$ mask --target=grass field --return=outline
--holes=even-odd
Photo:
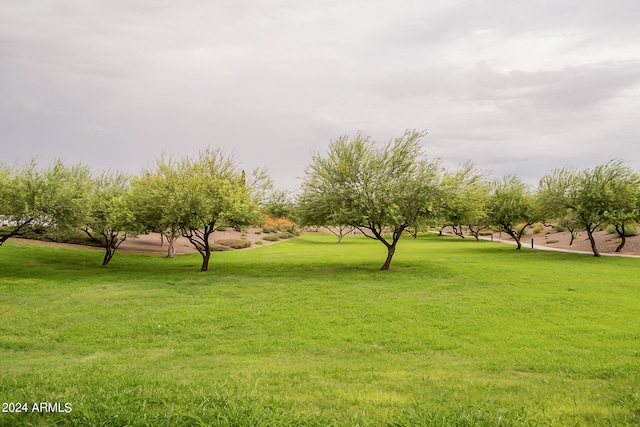
[[[640,425],[640,260],[525,250],[518,252],[510,245],[432,236],[402,239],[389,272],[378,271],[387,253],[383,245],[358,236],[348,236],[337,246],[333,236],[305,235],[294,240],[251,250],[213,254],[209,273],[200,273],[200,255],[182,255],[170,260],[155,256],[119,253],[107,267],[100,267],[102,252],[7,242],[0,249],[0,397],[4,410],[16,409],[15,402],[28,403],[29,413],[1,412],[0,425],[149,425],[316,426],[577,425]],[[32,412],[33,404],[42,402],[68,412]]]

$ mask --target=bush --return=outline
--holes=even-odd
[[[554,224],[553,227],[554,228],[556,232],[563,232],[567,230],[568,229],[564,226],[560,224]]]
[[[276,235],[279,239],[289,239],[294,237],[295,236],[291,233],[287,232],[281,232]]]
[[[211,251],[216,251],[214,252],[223,251],[227,251],[232,250],[232,248],[228,246],[223,245],[214,243],[214,244],[211,245]]]
[[[273,242],[278,241],[280,240],[278,236],[276,235],[268,235],[264,237],[263,240]]]
[[[534,224],[533,233],[535,234],[537,234],[544,230],[544,225],[541,223],[536,223]]]
[[[278,230],[274,227],[263,227],[262,230],[264,233],[268,233],[267,234],[276,232]]]
[[[558,243],[559,241],[560,240],[550,239],[552,240],[547,240],[545,243],[549,244]]]
[[[264,232],[268,229],[272,232],[279,231],[287,231],[293,234],[298,231],[295,230],[296,224],[287,218],[284,217],[280,218],[274,218],[267,215],[265,218],[264,224],[262,226]]]
[[[294,236],[299,236],[301,233],[293,226],[287,226],[282,229],[282,232],[286,232],[291,234]]]
[[[258,240],[254,243],[257,245],[263,245],[263,242],[260,240]]]
[[[222,239],[215,242],[219,245],[221,245],[235,249],[242,249],[247,248],[251,246],[251,242],[247,240],[243,239],[235,239],[232,238],[228,239]]]

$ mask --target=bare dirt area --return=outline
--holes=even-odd
[[[166,239],[161,239],[160,233],[152,233],[128,238],[119,246],[118,251],[166,254],[168,246]],[[245,234],[232,229],[228,229],[224,231],[215,231],[210,238],[210,243],[214,244],[218,241],[229,239],[245,239],[252,243],[247,249],[256,248],[262,246],[267,246],[278,242],[273,242],[262,239],[268,234],[263,233],[261,228],[250,228]],[[174,245],[176,254],[184,254],[198,252],[187,238],[179,237]],[[11,239],[16,241],[29,242],[44,245],[74,248],[88,248],[98,250],[104,250],[99,247],[86,246],[82,245],[19,239]],[[258,240],[262,244],[255,244]]]
[[[134,238],[129,238],[122,243],[119,250],[130,252],[163,253],[167,253],[167,245],[166,240],[161,239],[161,235],[157,233],[152,233],[145,235],[140,235]],[[218,241],[229,239],[245,239],[252,243],[248,249],[270,245],[278,242],[263,241],[266,234],[262,233],[262,228],[251,228],[245,233],[230,229],[222,231],[215,231],[210,238],[210,243],[214,244]],[[187,238],[179,237],[174,245],[177,254],[193,253],[197,251]],[[261,245],[256,244],[257,241],[262,241]]]
[[[580,231],[571,245],[571,236],[568,231],[558,232],[552,227],[545,227],[536,234],[531,228],[522,238],[521,243],[523,247],[531,247],[533,239],[533,247],[540,249],[551,248],[583,252],[592,254],[591,245],[586,231]],[[595,231],[594,236],[598,251],[602,254],[615,254],[620,241],[618,234],[610,234],[605,231]],[[640,256],[640,235],[627,237],[625,245],[621,252],[616,254],[622,255]],[[494,240],[513,242],[513,239],[505,233],[496,232],[493,236]]]

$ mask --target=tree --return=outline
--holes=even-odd
[[[430,214],[437,196],[436,179],[440,166],[423,158],[423,151],[419,143],[424,134],[416,131],[406,131],[403,136],[389,141],[385,146],[379,148],[371,137],[360,132],[353,139],[343,136],[331,142],[325,156],[314,152],[311,164],[306,167],[301,200],[308,204],[322,209],[321,214],[327,222],[352,226],[359,229],[366,237],[380,241],[387,248],[387,257],[380,270],[388,270],[398,242],[404,230],[408,227],[417,225],[419,219]]]
[[[167,197],[165,209],[167,217],[173,217],[180,228],[181,233],[198,251],[202,257],[201,271],[208,271],[209,262],[211,253],[210,236],[217,228],[232,226],[236,227],[247,226],[260,221],[261,214],[257,199],[259,197],[261,185],[264,181],[264,173],[257,171],[249,179],[237,166],[233,158],[221,150],[206,149],[195,159],[187,157],[175,164],[175,172],[164,176]]]
[[[586,230],[595,257],[600,256],[594,236],[594,232],[602,225],[606,223],[618,224],[620,230],[624,232],[624,223],[637,216],[638,176],[620,160],[612,160],[606,164],[579,171],[567,168],[556,170],[541,179],[539,192],[544,203],[549,211],[555,213],[558,217],[562,217],[568,213]]]
[[[324,203],[320,193],[312,192],[303,192],[298,198],[294,215],[299,225],[307,227],[315,227],[319,228],[324,227],[338,238],[337,242],[339,245],[345,235],[354,231],[356,227],[349,225],[340,223],[341,220],[339,212],[333,212],[332,208]]]
[[[517,246],[517,250],[521,249],[521,237],[525,233],[527,228],[539,219],[540,215],[535,202],[535,197],[528,191],[528,187],[517,176],[509,174],[498,180],[494,181],[493,190],[488,202],[488,217],[492,225],[497,225],[511,237],[515,240]]]
[[[454,171],[446,171],[443,175],[441,187],[442,200],[440,206],[442,210],[440,217],[444,219],[444,223],[452,227],[456,235],[464,238],[463,227],[467,226],[473,233],[477,241],[479,231],[486,225],[487,203],[490,189],[486,173],[479,170],[469,161]]]
[[[640,190],[640,176],[628,167],[621,163],[617,165],[611,165],[617,170],[615,178],[611,180],[612,192],[611,208],[606,215],[606,221],[613,226],[621,241],[615,251],[620,252],[625,246],[627,234],[627,225],[635,223],[638,219],[640,208],[639,204]]]
[[[294,219],[294,215],[295,207],[293,202],[290,197],[289,192],[281,189],[271,189],[266,196],[262,208],[264,213],[274,218],[283,218]]]
[[[135,213],[137,220],[145,230],[160,233],[162,238],[167,240],[167,258],[173,258],[175,254],[175,243],[181,235],[181,229],[179,221],[180,215],[175,209],[175,205],[170,202],[175,198],[174,189],[170,184],[176,182],[176,163],[171,156],[164,154],[157,160],[155,170],[144,169],[139,176],[133,180],[132,189]]]
[[[562,227],[566,228],[566,229],[570,234],[570,239],[569,246],[573,246],[572,245],[574,241],[578,236],[578,231],[580,228],[580,224],[574,214],[572,212],[568,213],[557,222]]]
[[[140,225],[136,223],[131,194],[129,177],[122,173],[117,173],[102,172],[94,179],[88,203],[88,212],[86,220],[86,226],[82,229],[91,239],[99,242],[105,250],[102,266],[107,265],[111,260],[122,243],[129,237],[138,233],[140,229]]]
[[[38,169],[36,161],[32,160],[19,169],[0,163],[0,213],[4,218],[4,226],[0,227],[0,246],[11,237],[20,237],[30,228],[63,232],[78,226],[82,222],[85,210],[90,171],[87,166],[77,165],[66,167],[61,160],[56,160],[53,165],[43,170]]]

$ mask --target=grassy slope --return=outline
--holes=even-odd
[[[495,243],[432,237],[402,240],[390,271],[378,271],[386,252],[381,244],[350,235],[338,246],[332,236],[304,236],[293,241],[249,251],[214,253],[209,273],[198,273],[200,255],[185,255],[169,260],[155,256],[118,253],[109,267],[99,267],[102,253],[7,242],[0,250],[0,402],[69,402],[74,406],[71,414],[0,414],[0,424],[125,425],[469,425],[637,425],[640,421],[640,293],[638,260],[531,251]]]

